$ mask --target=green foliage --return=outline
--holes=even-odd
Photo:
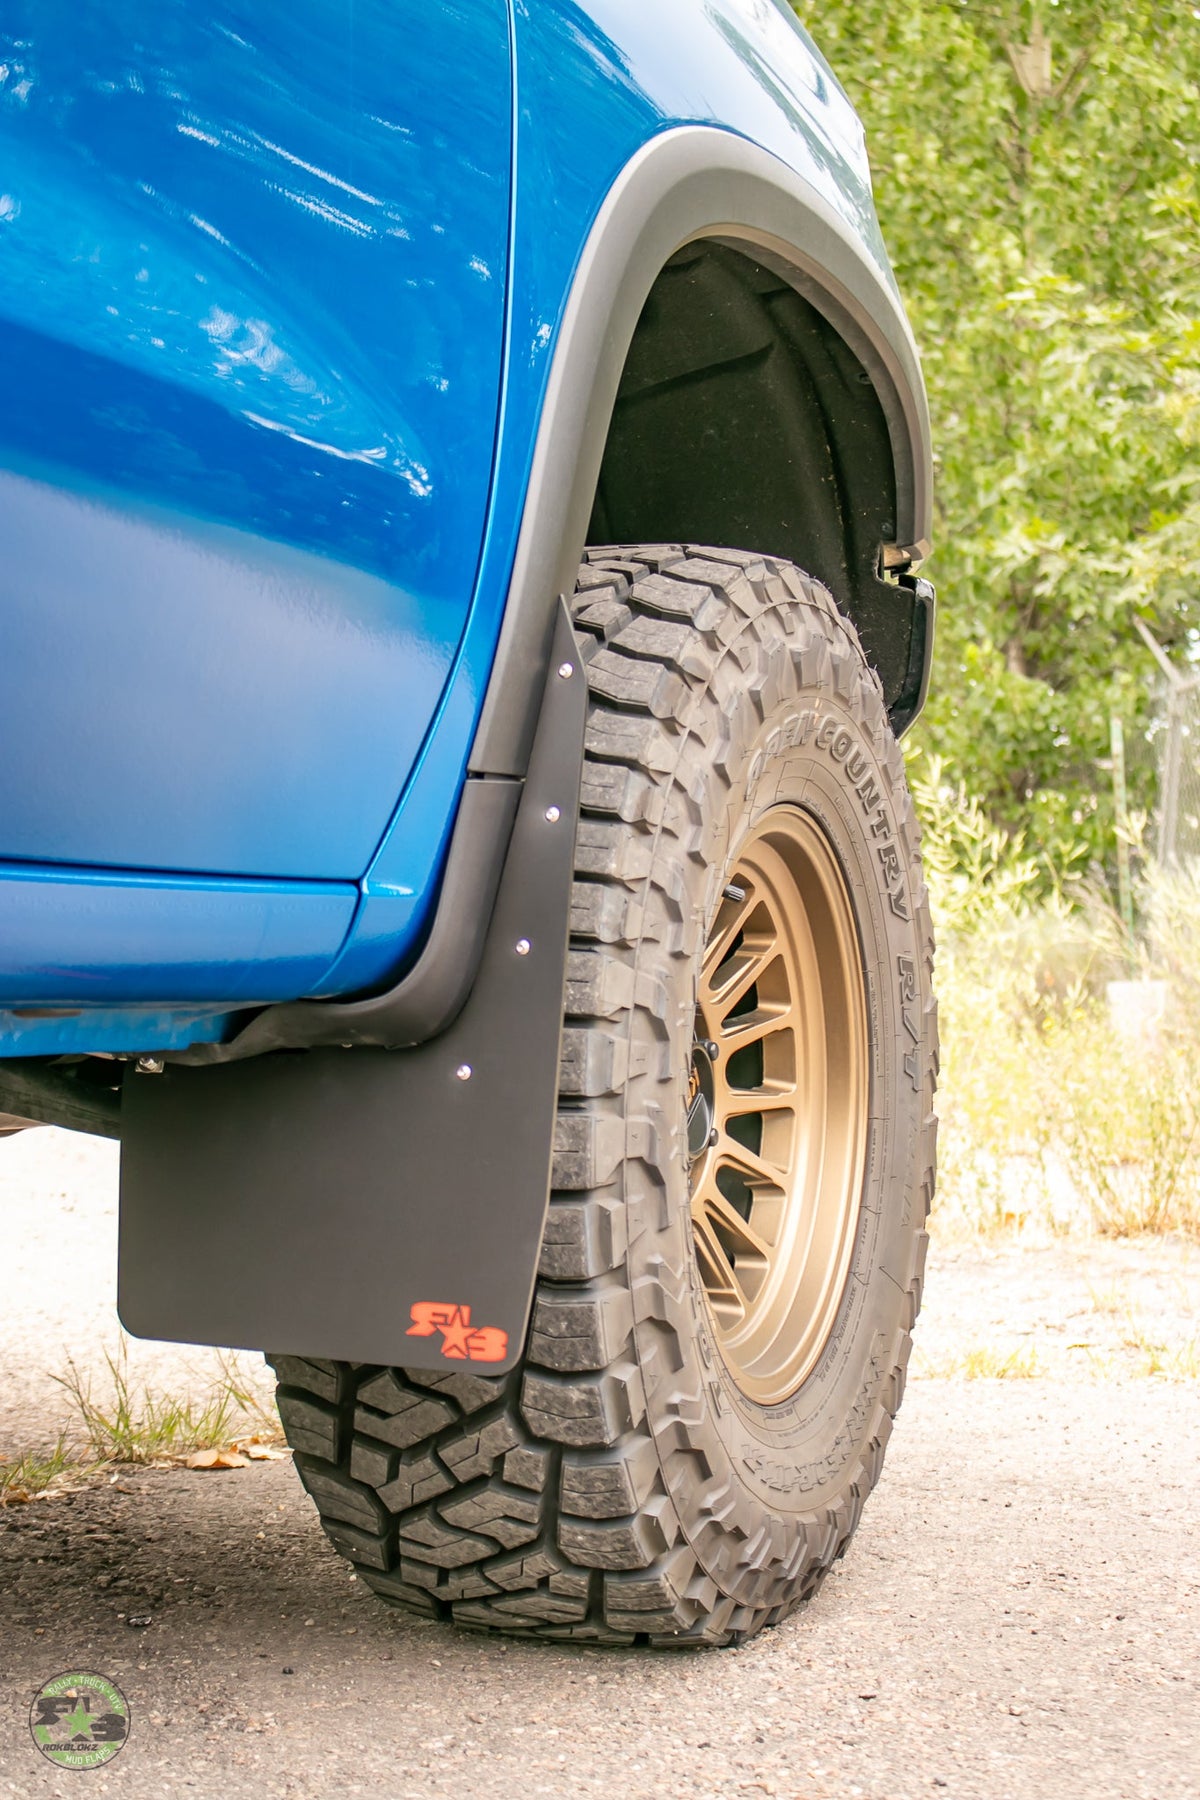
[[[1090,0],[1000,0],[988,7],[951,0],[794,0],[796,10],[836,69],[867,124],[880,217],[922,352],[930,393],[937,459],[937,548],[930,566],[942,599],[935,678],[928,712],[913,736],[952,768],[996,822],[1043,849],[1048,859],[1109,853],[1113,839],[1106,759],[1110,713],[1116,709],[1134,732],[1147,715],[1150,666],[1132,620],[1139,614],[1168,645],[1193,642],[1200,620],[1194,561],[1200,518],[1200,22],[1190,0],[1128,0],[1118,8]],[[1145,805],[1146,768],[1134,765],[1132,804]]]
[[[1200,1038],[1178,1014],[1141,1038],[1133,1036],[1125,1043],[1126,1069],[1121,1079],[1113,1080],[1114,1028],[1103,1008],[1083,1003],[1045,1021],[1041,1062],[1052,1083],[1049,1094],[1062,1153],[1096,1230],[1107,1237],[1180,1229],[1196,1233],[1200,1226]]]
[[[1194,950],[1200,939],[1200,872],[1143,871],[1137,896],[1143,934],[1133,946],[1107,894],[1080,879],[1045,893],[1037,864],[943,776],[940,767],[917,762],[914,789],[925,820],[926,865],[939,943],[938,990],[944,1052],[940,1099],[938,1223],[943,1230],[993,1231],[1032,1225],[1054,1232],[1081,1229],[1110,1237],[1171,1230],[1200,1237],[1200,970]],[[1109,1001],[1109,982],[1130,982],[1115,1006]]]
[[[1010,836],[997,827],[961,782],[950,783],[941,757],[921,758],[918,754],[911,759],[908,779],[925,826],[923,862],[936,909],[939,940],[957,946],[982,927],[993,925],[998,916],[1019,914],[1025,901],[1041,888],[1037,860],[1025,855],[1022,834]]]
[[[48,1450],[25,1452],[13,1458],[0,1454],[0,1506],[22,1503],[53,1490],[69,1476],[78,1476],[81,1471],[78,1459],[67,1449],[64,1438],[61,1434],[54,1447]]]
[[[67,1375],[51,1377],[66,1391],[77,1409],[91,1455],[98,1462],[152,1464],[177,1460],[191,1452],[228,1446],[238,1427],[245,1429],[248,1416],[262,1422],[265,1417],[260,1401],[231,1354],[223,1358],[204,1398],[153,1392],[148,1386],[136,1387],[130,1375],[127,1340],[122,1335],[115,1353],[105,1350],[103,1359],[108,1370],[110,1395],[96,1400],[90,1375],[82,1374],[69,1358]]]

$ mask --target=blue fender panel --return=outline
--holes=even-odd
[[[581,549],[587,514],[560,493],[539,508],[539,446],[589,234],[631,164],[680,127],[707,126],[716,172],[724,145],[756,154],[818,197],[897,304],[872,204],[861,129],[845,96],[785,5],[765,0],[459,0],[297,0],[287,15],[226,0],[202,10],[183,0],[106,0],[83,14],[26,0],[0,96],[0,141],[10,152],[0,204],[0,247],[21,247],[10,266],[0,256],[0,309],[35,361],[53,319],[53,358],[65,374],[38,417],[23,403],[0,449],[18,478],[60,488],[91,522],[119,510],[192,568],[215,553],[246,563],[232,646],[200,642],[196,669],[219,697],[206,747],[225,762],[207,787],[203,753],[184,744],[157,788],[146,721],[151,670],[133,633],[109,656],[100,631],[83,635],[138,731],[126,746],[109,716],[97,728],[128,787],[96,798],[103,821],[177,846],[143,865],[240,875],[360,878],[358,911],[337,959],[287,997],[373,991],[408,967],[427,927],[449,836],[494,666],[508,683],[537,685],[537,646],[495,661],[510,592],[524,580],[549,605]],[[68,732],[58,773],[62,797],[98,741],[63,707]],[[257,742],[240,700],[252,688],[274,709],[271,743]],[[38,705],[18,696],[23,731],[60,707],[56,689],[43,685]],[[269,667],[258,636],[283,637],[305,672]],[[187,773],[195,837],[163,816]],[[520,775],[518,752],[471,765],[484,775]],[[572,429],[544,438],[570,466]],[[202,716],[172,707],[181,742]],[[279,559],[271,597],[257,571]],[[341,663],[320,673],[334,638]],[[22,762],[35,787],[47,769]]]
[[[507,0],[301,0],[284,8],[239,0],[17,1],[0,24],[0,335],[6,367],[0,462],[19,478],[5,484],[0,612],[5,634],[5,777],[0,802],[0,856],[256,876],[360,878],[385,829],[440,698],[473,591],[490,487],[503,340],[510,187],[510,39]]]
[[[319,879],[355,877],[367,859],[422,740],[427,709],[450,664],[443,607],[344,563],[130,500],[106,488],[62,485],[0,470],[0,607],[5,645],[0,667],[0,716],[5,722],[6,774],[0,789],[0,853],[10,859]],[[332,960],[341,932],[325,946]]]
[[[422,891],[427,845],[460,785],[489,681],[509,594],[536,559],[547,597],[570,582],[584,539],[589,500],[575,529],[541,509],[538,544],[527,547],[521,525],[539,511],[539,486],[562,483],[561,455],[552,469],[539,471],[535,453],[573,287],[590,234],[622,173],[645,146],[683,125],[713,126],[714,192],[720,192],[721,137],[746,139],[777,158],[784,187],[791,170],[830,208],[897,310],[893,279],[875,214],[862,129],[842,89],[789,10],[769,0],[659,0],[640,8],[624,0],[541,0],[515,6],[516,173],[506,372],[493,496],[476,597],[443,709],[399,811],[364,883],[364,903],[348,943],[321,992],[345,993],[383,983],[412,939],[391,892],[403,882]],[[489,772],[517,772],[518,758],[506,761]],[[602,442],[607,419],[589,422]],[[796,231],[804,234],[804,214],[796,208]]]

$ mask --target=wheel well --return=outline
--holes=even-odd
[[[626,360],[610,424],[588,531],[588,544],[694,542],[753,550],[786,558],[821,580],[857,627],[895,714],[914,701],[924,649],[924,622],[908,589],[880,578],[881,548],[895,538],[896,475],[886,420],[870,376],[836,328],[780,274],[726,243],[703,239],[683,247],[663,267],[644,305]]]

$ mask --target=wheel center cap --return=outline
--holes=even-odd
[[[695,1162],[708,1146],[714,1125],[715,1086],[712,1059],[706,1046],[700,1043],[694,1045],[688,1081],[687,1104],[687,1147],[690,1161]]]

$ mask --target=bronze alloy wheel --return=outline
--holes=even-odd
[[[710,934],[701,970],[688,1113],[692,1216],[697,1259],[722,1354],[742,1393],[765,1406],[781,1403],[807,1378],[829,1337],[844,1290],[855,1238],[863,1183],[869,1100],[867,1012],[861,950],[845,879],[822,829],[799,807],[775,806],[763,816],[739,852]]]

